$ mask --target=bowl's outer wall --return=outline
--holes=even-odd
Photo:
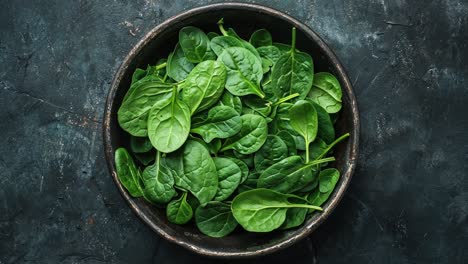
[[[350,83],[341,65],[332,52],[328,49],[323,41],[308,28],[295,20],[271,9],[248,4],[218,4],[192,10],[170,19],[150,32],[130,53],[124,61],[116,75],[108,97],[104,119],[104,134],[106,158],[113,177],[121,192],[132,208],[151,228],[167,239],[201,254],[213,256],[235,256],[239,257],[266,254],[287,246],[308,234],[324,221],[338,202],[346,189],[355,166],[357,154],[359,128],[358,111]],[[129,136],[119,126],[117,120],[117,112],[124,96],[130,85],[132,73],[137,67],[144,68],[149,64],[154,64],[159,58],[166,58],[176,44],[179,29],[188,25],[193,25],[201,28],[206,32],[219,32],[216,22],[224,16],[225,26],[234,28],[241,37],[248,39],[251,33],[258,28],[265,28],[272,33],[274,42],[290,43],[292,25],[297,26],[297,48],[310,54],[314,61],[315,72],[326,71],[330,72],[337,76],[343,88],[343,108],[336,124],[337,136],[350,131],[352,137],[335,148],[334,155],[337,160],[335,165],[343,174],[332,196],[324,206],[324,212],[320,214],[313,214],[301,228],[262,234],[243,232],[236,232],[222,239],[211,238],[201,234],[193,224],[181,226],[166,222],[165,210],[155,208],[141,199],[135,199],[129,196],[118,180],[115,171],[114,158],[113,154],[116,148],[123,146],[128,147]]]

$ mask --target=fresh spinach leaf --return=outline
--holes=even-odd
[[[218,61],[223,63],[226,67],[227,72],[226,89],[232,94],[238,96],[242,96],[250,94],[255,94],[262,98],[265,96],[260,87],[260,82],[263,75],[261,62],[251,52],[244,48],[238,47],[231,47],[224,50],[218,58]]]
[[[131,136],[130,139],[130,148],[133,153],[145,153],[150,151],[153,147],[151,143],[147,137],[137,137]]]
[[[180,198],[176,200],[174,200],[168,203],[166,210],[166,215],[168,219],[171,223],[182,225],[187,223],[193,216],[193,211],[191,207],[186,201],[187,193],[188,192],[184,192]]]
[[[334,158],[328,158],[317,160],[304,164],[302,158],[299,156],[290,156],[272,165],[262,172],[257,183],[257,188],[268,188],[283,193],[292,193],[304,187],[308,183],[312,182],[314,178],[314,173],[317,169],[316,165],[334,160]]]
[[[241,118],[237,112],[232,108],[228,106],[214,106],[208,113],[208,117],[204,120],[202,122],[193,124],[192,128],[190,132],[198,134],[203,138],[205,142],[210,143],[213,139],[218,138],[227,138],[232,136],[236,134],[240,131],[242,127],[242,123]]]
[[[304,99],[310,91],[312,84],[314,75],[313,74],[313,61],[309,54],[297,51],[295,48],[296,40],[296,30],[294,27],[292,33],[292,45],[291,50],[281,56],[272,68],[272,88],[278,98],[284,97],[294,93],[298,93],[301,95],[295,99]]]
[[[332,193],[335,187],[339,180],[340,175],[339,171],[333,168],[329,168],[324,170],[320,172],[319,179],[319,187],[310,195],[308,199],[311,204],[318,206],[320,206],[325,203]],[[322,190],[325,191],[326,192],[322,192]]]
[[[129,95],[127,99],[123,101],[117,113],[118,121],[121,128],[133,136],[142,137],[147,136],[147,126],[148,114],[150,110],[156,102],[164,100],[171,97],[171,93],[173,89],[173,85],[157,82],[144,82],[134,92]]]
[[[257,96],[246,96],[244,97],[243,98],[243,102],[247,107],[243,107],[243,113],[246,114],[258,114],[266,118],[270,115],[271,111],[271,105],[267,101],[262,99]]]
[[[252,33],[249,42],[256,48],[263,46],[271,46],[272,44],[272,37],[270,33],[270,32],[265,29],[259,29]]]
[[[187,78],[189,74],[195,66],[193,63],[188,60],[178,42],[173,52],[168,56],[167,67],[167,75],[173,79],[178,82],[182,81]]]
[[[115,152],[115,163],[117,175],[121,183],[125,187],[132,197],[139,197],[143,196],[143,191],[140,182],[140,178],[139,171],[131,156],[125,148],[118,148]]]
[[[165,167],[160,164],[161,156],[160,152],[157,152],[155,161],[153,165],[146,167],[142,174],[142,179],[144,184],[144,188],[145,198],[147,198],[151,201],[155,203],[166,203],[170,201],[177,194],[174,188],[174,179],[170,171]]]
[[[223,93],[226,80],[226,70],[223,64],[217,61],[208,60],[200,63],[193,69],[187,77],[184,83],[179,86],[182,90],[181,95],[182,99],[190,108],[191,114],[208,109],[217,102]]]
[[[260,175],[260,173],[258,172],[250,172],[247,177],[243,183],[239,185],[238,189],[238,193],[241,193],[250,190],[256,189],[257,187],[257,182]]]
[[[222,105],[231,107],[235,109],[237,113],[242,114],[242,103],[239,97],[233,95],[229,92],[225,90],[221,98],[218,102],[218,105]]]
[[[255,152],[259,150],[266,140],[267,134],[268,134],[267,125],[265,118],[257,115],[250,114],[246,114],[241,116],[242,126],[240,132],[226,140],[221,150],[221,152],[231,149],[235,150],[242,154],[250,154]]]
[[[279,131],[277,134],[278,137],[282,139],[285,144],[286,144],[288,152],[288,156],[292,156],[297,155],[297,151],[295,142],[293,137],[288,131],[284,130],[283,131]]]
[[[192,26],[188,26],[183,28],[179,32],[179,42],[182,49],[186,57],[190,62],[194,63],[198,63],[203,61],[206,53],[209,49],[209,42],[210,42],[208,38],[204,32],[198,28]]]
[[[165,165],[170,169],[173,174],[176,186],[189,191],[197,198],[202,206],[203,206],[213,199],[217,191],[218,183],[218,177],[215,164],[208,151],[201,143],[193,140],[187,140],[182,149],[169,154],[165,158]]]
[[[326,111],[326,110],[316,103],[312,101],[312,103],[317,113],[318,122],[318,126],[317,137],[321,138],[323,140],[328,144],[332,143],[335,138],[335,132],[333,124],[330,118],[330,116]]]
[[[144,153],[134,153],[134,157],[144,166],[146,166],[148,165],[155,160],[156,151],[153,148],[151,151]]]
[[[311,99],[325,109],[329,113],[336,113],[341,109],[342,105],[342,92],[341,87],[339,82],[334,75],[327,72],[321,72],[314,75],[314,79],[312,88],[308,95]]]
[[[291,107],[289,112],[290,122],[291,127],[303,137],[305,142],[306,154],[306,163],[310,162],[309,161],[309,144],[315,140],[317,134],[318,128],[318,121],[317,112],[311,102],[304,100],[299,100]]]
[[[233,215],[231,211],[230,205],[225,203],[213,201],[209,203],[204,207],[198,207],[195,213],[195,221],[197,226],[202,233],[211,237],[217,237],[215,238],[223,237],[229,234],[234,231],[238,224]]]
[[[239,224],[248,231],[255,232],[270,232],[280,227],[285,222],[287,211],[290,208],[307,208],[317,210],[323,210],[319,207],[307,204],[290,202],[289,199],[297,196],[283,194],[272,190],[264,189],[256,189],[241,193],[235,197],[231,205],[232,213]]]
[[[215,164],[218,176],[218,185],[217,192],[213,200],[216,201],[223,201],[229,197],[237,188],[240,182],[242,175],[241,170],[237,164],[228,158],[216,157],[213,160]]]
[[[190,129],[190,110],[186,103],[178,99],[176,88],[174,87],[171,97],[155,103],[152,108],[148,116],[148,136],[153,146],[158,150],[165,153],[173,152],[181,147],[188,137]]]
[[[255,153],[254,158],[254,162],[256,171],[263,171],[272,165],[284,159],[288,156],[288,148],[287,146],[280,137],[273,135],[268,135],[266,140],[262,147]]]
[[[231,157],[226,157],[238,165],[241,171],[241,177],[240,184],[242,184],[247,178],[249,174],[249,169],[246,163],[243,161],[237,158]]]

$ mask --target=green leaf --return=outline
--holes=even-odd
[[[174,188],[174,179],[170,171],[165,167],[160,164],[161,157],[159,152],[157,152],[155,161],[153,165],[146,167],[142,174],[142,178],[144,185],[144,193],[146,198],[155,203],[167,203],[177,194]]]
[[[232,202],[231,209],[236,220],[245,230],[252,232],[270,232],[280,227],[285,220],[287,211],[290,208],[308,208],[318,210],[322,208],[311,205],[296,203],[292,203],[287,199],[297,196],[287,195],[267,189],[256,189],[254,190],[246,191],[236,196]]]
[[[226,89],[235,96],[242,96],[250,94],[255,94],[263,98],[265,95],[260,88],[260,82],[263,75],[261,62],[256,56],[245,48],[237,47],[231,47],[224,50],[218,58],[218,61],[222,62],[226,67],[227,72]]]
[[[185,81],[180,85],[182,100],[187,103],[191,110],[191,114],[208,109],[217,102],[223,93],[226,80],[226,70],[223,64],[216,61],[208,60],[200,63],[192,70]]]
[[[218,176],[218,185],[217,192],[213,200],[216,201],[222,201],[228,198],[237,188],[240,182],[242,174],[241,170],[237,164],[231,160],[227,158],[215,157],[213,160],[215,164]]]
[[[272,44],[272,38],[270,33],[265,29],[259,29],[252,33],[249,42],[256,48],[263,46],[271,46]]]
[[[339,180],[340,175],[339,171],[333,168],[329,168],[324,170],[320,172],[319,179],[319,187],[314,192],[309,195],[308,199],[309,203],[314,204],[312,205],[320,206],[325,203],[332,193],[335,187]],[[321,192],[320,189],[327,190],[327,192]],[[320,187],[323,185],[325,187]],[[323,182],[322,184],[321,179]]]
[[[303,224],[306,218],[309,209],[305,208],[289,208],[287,211],[285,220],[281,226],[282,227],[279,228],[283,230],[292,228],[297,227]],[[293,198],[290,200],[292,200],[297,203],[302,203],[303,200],[299,199],[295,199]]]
[[[187,202],[186,200],[187,194],[185,191],[182,196],[179,199],[169,202],[166,209],[166,215],[169,221],[169,222],[180,225],[186,224],[193,216],[193,211],[191,207]]]
[[[315,165],[326,162],[333,161],[333,158],[329,158],[310,162],[311,163],[304,164],[300,156],[290,156],[272,165],[262,172],[258,180],[257,185],[258,188],[268,188],[283,193],[292,193],[302,188],[313,181],[317,167]]]
[[[153,148],[151,151],[144,153],[134,153],[134,157],[144,166],[146,166],[155,160],[156,152]]]
[[[231,149],[235,150],[242,154],[250,154],[255,152],[259,150],[266,140],[267,134],[268,133],[266,120],[262,117],[257,115],[249,114],[241,116],[242,127],[239,133],[227,139],[220,151],[222,152]]]
[[[237,158],[231,157],[226,157],[238,165],[241,170],[242,175],[241,177],[240,184],[242,184],[247,178],[249,174],[249,169],[246,163],[243,161]]]
[[[168,56],[167,67],[167,72],[168,76],[178,82],[185,80],[189,74],[195,66],[193,63],[188,60],[178,42],[175,47],[174,52]]]
[[[314,102],[312,102],[315,109],[317,113],[318,121],[318,126],[317,137],[321,138],[323,140],[328,144],[332,143],[335,138],[335,132],[333,124],[330,118],[330,116],[321,106]]]
[[[286,144],[288,152],[288,156],[292,156],[297,155],[297,151],[296,146],[294,139],[294,138],[288,131],[284,130],[283,131],[279,131],[277,134],[278,137],[282,139],[285,144]]]
[[[198,28],[192,26],[188,26],[183,28],[179,32],[179,42],[182,49],[186,57],[190,62],[194,63],[198,63],[204,60],[205,53],[209,50],[209,42],[210,42],[208,38],[204,32]]]
[[[257,182],[260,175],[260,173],[258,172],[250,172],[244,182],[241,184],[240,185],[238,189],[238,193],[241,193],[247,191],[252,190],[257,188]]]
[[[290,51],[282,55],[275,64],[272,69],[272,88],[278,98],[290,95],[291,94],[298,93],[301,95],[296,99],[304,99],[310,91],[314,77],[313,72],[314,68],[312,59],[309,54],[297,51],[295,48],[296,34],[295,28],[293,28],[292,39],[292,47]]]
[[[117,114],[119,124],[121,128],[133,136],[142,137],[147,136],[147,126],[148,114],[155,103],[171,97],[171,93],[173,89],[173,85],[167,84],[160,82],[144,82],[135,89],[122,103]]]
[[[256,96],[246,96],[244,97],[243,98],[243,102],[246,107],[243,108],[243,113],[246,114],[256,114],[260,115],[264,117],[268,117],[270,114],[272,109],[271,106],[268,101],[265,100]]]
[[[288,156],[288,150],[287,146],[280,137],[273,135],[268,135],[266,140],[262,147],[255,153],[254,157],[255,171],[263,171],[272,165],[284,159]]]
[[[128,151],[124,148],[118,148],[115,152],[115,163],[117,175],[121,183],[125,187],[132,197],[139,197],[143,196],[143,192],[141,186],[139,182],[140,177],[140,173]]]
[[[334,75],[326,72],[321,72],[314,75],[314,79],[312,88],[308,95],[311,99],[323,108],[329,113],[336,113],[341,109],[342,105],[342,93],[341,86],[339,82]]]
[[[164,161],[166,166],[169,168],[174,176],[175,184],[176,186],[189,191],[199,200],[202,206],[203,206],[214,198],[217,191],[218,183],[218,177],[215,164],[208,151],[201,143],[193,140],[187,140],[182,149],[167,155]]]
[[[231,211],[230,205],[224,203],[218,202],[210,202],[204,207],[198,207],[195,213],[195,221],[197,226],[202,233],[211,237],[217,237],[215,238],[223,237],[229,234],[234,231],[238,224],[233,215]]]
[[[153,149],[153,147],[150,141],[147,137],[137,137],[131,136],[130,139],[130,148],[133,153],[144,153],[148,152]]]
[[[309,161],[309,144],[315,140],[317,134],[318,128],[318,120],[317,113],[312,103],[308,101],[304,100],[299,100],[289,109],[290,123],[291,127],[303,137],[305,142],[306,154],[306,163],[310,162]]]
[[[278,48],[274,46],[261,46],[263,47],[258,47],[257,50],[261,58],[264,58],[272,62],[272,66],[273,65],[278,61],[282,54]]]
[[[199,135],[202,136],[205,142],[210,143],[213,139],[218,138],[227,138],[232,136],[236,134],[241,130],[242,124],[241,118],[237,112],[233,108],[226,106],[214,106],[208,113],[208,117],[200,123],[193,124],[192,128],[190,131]]]
[[[155,103],[150,112],[148,118],[148,136],[153,146],[158,150],[165,153],[173,152],[182,146],[188,137],[190,129],[190,110],[187,104],[177,98],[176,93],[176,89],[174,88],[172,97]]]
[[[242,103],[239,97],[233,95],[229,92],[225,90],[221,98],[218,102],[218,105],[222,105],[231,107],[235,109],[239,114],[242,114]]]

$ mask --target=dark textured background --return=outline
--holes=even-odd
[[[336,0],[294,1],[256,1],[286,12],[304,22],[318,32],[335,51],[345,66],[353,83],[361,112],[362,128],[359,165],[345,198],[326,223],[305,241],[278,253],[254,261],[262,263],[468,263],[468,165],[468,46],[468,2],[463,0],[367,0],[345,1]],[[104,102],[113,74],[128,51],[144,34],[164,20],[180,12],[212,1],[141,0],[137,1],[62,1],[0,0],[0,263],[218,263],[222,261],[205,259],[165,241],[152,232],[133,214],[118,192],[107,170],[102,147],[101,126]]]

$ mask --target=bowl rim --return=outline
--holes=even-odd
[[[122,195],[136,215],[154,231],[167,240],[199,254],[212,257],[249,257],[265,255],[283,249],[308,236],[326,220],[342,199],[349,184],[357,163],[360,127],[359,113],[356,100],[351,83],[342,64],[334,53],[317,33],[303,23],[287,14],[272,8],[257,4],[229,2],[206,5],[187,10],[169,18],[152,29],[134,46],[122,61],[113,78],[105,104],[102,127],[104,149],[107,165],[113,179]],[[328,204],[324,207],[324,211],[313,221],[297,229],[296,233],[290,237],[280,242],[260,249],[231,252],[211,249],[194,245],[178,239],[155,224],[139,209],[137,204],[120,183],[117,176],[114,161],[114,155],[111,142],[111,130],[110,125],[115,95],[119,85],[130,63],[143,48],[147,44],[158,34],[166,29],[176,22],[197,14],[209,11],[224,9],[240,9],[253,11],[281,18],[291,24],[314,40],[319,47],[324,51],[324,55],[329,58],[343,82],[342,86],[349,98],[353,126],[349,140],[351,140],[349,158],[345,166],[346,170],[342,175],[343,181]]]

